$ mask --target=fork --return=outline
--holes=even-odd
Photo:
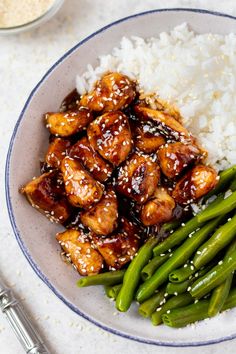
[[[29,354],[50,354],[49,350],[48,350],[43,341],[29,319],[20,303],[15,297],[11,289],[6,286],[0,278],[0,308],[7,318],[7,319],[16,335],[26,353]]]

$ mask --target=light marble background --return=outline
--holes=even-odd
[[[147,10],[168,7],[182,7],[203,8],[220,11],[236,16],[236,0],[217,1],[213,0],[102,0],[66,0],[64,5],[58,14],[51,21],[35,31],[9,37],[0,38],[0,171],[0,271],[7,282],[22,300],[25,307],[34,319],[53,354],[82,354],[89,353],[104,354],[113,352],[119,353],[139,353],[186,354],[191,352],[192,354],[233,353],[236,341],[227,342],[207,347],[193,348],[166,348],[147,345],[128,340],[108,333],[76,315],[59,300],[35,274],[21,252],[14,237],[9,221],[5,202],[4,183],[4,171],[5,161],[9,140],[14,126],[25,101],[31,90],[50,66],[65,52],[85,37],[107,24],[122,17]],[[19,354],[23,353],[21,348],[4,317],[0,313],[0,354]]]

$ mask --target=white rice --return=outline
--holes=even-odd
[[[236,163],[236,35],[231,33],[225,36],[212,34],[197,35],[184,23],[169,33],[164,32],[157,38],[144,39],[139,37],[123,38],[119,46],[113,49],[110,54],[99,57],[99,65],[95,69],[89,64],[86,72],[82,75],[77,77],[77,90],[82,94],[91,89],[95,81],[100,78],[103,73],[109,71],[118,71],[138,80],[140,89],[143,89],[145,93],[154,93],[176,105],[184,118],[184,124],[198,139],[201,144],[209,153],[208,162],[218,169],[224,169]]]

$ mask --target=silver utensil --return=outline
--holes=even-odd
[[[27,354],[50,354],[49,350],[46,347],[38,333],[25,313],[24,309],[15,297],[13,293],[9,288],[5,286],[0,278],[0,308],[7,318],[10,324],[21,344]]]

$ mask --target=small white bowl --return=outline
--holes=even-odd
[[[54,3],[50,6],[48,10],[39,17],[38,17],[32,21],[25,23],[21,25],[10,27],[0,27],[0,35],[8,35],[20,33],[29,30],[33,29],[40,26],[41,25],[46,22],[54,16],[59,10],[64,2],[64,0],[54,0]]]
[[[32,177],[39,174],[39,158],[43,156],[48,143],[48,133],[43,125],[42,116],[44,112],[57,110],[61,101],[75,86],[75,78],[77,73],[82,74],[86,69],[88,62],[96,66],[98,56],[109,53],[113,47],[117,45],[123,36],[137,35],[143,37],[158,36],[160,32],[171,30],[174,26],[187,22],[196,33],[215,33],[226,34],[230,32],[236,32],[236,18],[231,16],[202,10],[180,9],[164,9],[138,14],[118,21],[101,29],[78,44],[70,50],[52,66],[33,90],[28,98],[14,129],[9,148],[6,165],[6,196],[9,215],[16,238],[23,252],[36,273],[67,306],[80,315],[106,330],[121,336],[146,343],[169,346],[193,346],[216,343],[226,340],[236,338],[236,311],[232,310],[206,321],[198,322],[194,328],[189,326],[185,328],[177,330],[163,326],[153,327],[148,319],[141,318],[137,313],[137,308],[135,303],[128,313],[123,313],[113,316],[116,312],[114,304],[105,297],[102,287],[77,288],[76,283],[79,277],[77,272],[70,266],[66,266],[60,259],[60,248],[55,239],[55,233],[63,228],[51,223],[42,215],[32,208],[23,196],[19,194],[18,189]]]

